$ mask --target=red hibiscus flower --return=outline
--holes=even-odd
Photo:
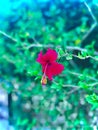
[[[47,82],[46,75],[49,79],[50,80],[54,79],[53,78],[53,76],[55,76],[59,74],[64,70],[64,66],[63,65],[58,63],[59,62],[56,62],[58,55],[56,51],[49,48],[45,54],[41,53],[43,52],[41,51],[38,56],[37,61],[38,62],[42,65],[42,69],[43,75],[41,82],[42,84],[46,84]]]

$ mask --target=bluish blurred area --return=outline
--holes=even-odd
[[[36,0],[38,1],[34,0],[1,0],[0,3],[0,19],[3,18],[4,18],[10,15],[11,11],[19,8],[20,7],[26,6],[33,7],[36,2],[40,3],[41,2],[47,2],[51,0]]]
[[[12,9],[16,9],[20,7],[21,6],[26,5],[24,4],[31,5],[29,4],[33,1],[31,0],[3,0],[5,1],[0,1],[0,17],[3,18],[8,17],[6,16],[10,15]]]
[[[0,1],[0,16],[4,16],[10,13],[10,9],[11,5],[10,0],[3,0],[5,1]]]
[[[27,6],[33,8],[33,6],[37,3],[48,2],[52,0],[1,0],[0,3],[0,19],[4,18],[10,15],[11,11],[19,8],[20,7]],[[92,3],[97,4],[98,4],[98,1],[96,0],[92,0]],[[76,0],[68,0],[74,2],[74,1],[78,1]],[[86,1],[84,0],[80,0],[80,2]],[[62,1],[64,0],[60,0]]]

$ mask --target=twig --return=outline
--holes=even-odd
[[[98,82],[93,83],[88,85],[93,87],[97,85],[98,85]]]
[[[27,49],[27,50],[34,47],[39,47],[37,48],[41,47],[44,48],[55,47],[51,44],[46,45],[38,44],[33,44],[27,47],[24,48]]]
[[[34,37],[33,39],[36,44],[33,44],[29,46],[23,48],[28,49],[29,49],[33,47],[38,47],[36,48],[41,47],[46,48],[51,47],[51,48],[55,47],[55,46],[51,44],[46,45],[40,44]],[[71,46],[66,46],[66,49],[70,51],[71,50],[73,51],[76,50],[83,52],[81,51],[86,52],[87,52],[87,50],[83,48]],[[1,34],[6,37],[13,41],[14,42],[19,42],[17,40],[6,33],[0,30],[0,34]],[[94,51],[96,52],[93,54],[98,55],[98,52]],[[60,47],[59,45],[58,47]]]
[[[32,38],[36,44],[40,45],[40,44],[34,37]]]
[[[68,88],[66,87],[71,88],[69,87],[73,88],[78,87],[78,86],[70,84],[62,84],[62,87]],[[58,83],[54,80],[52,82],[59,86],[61,84]]]
[[[92,32],[97,26],[97,23],[94,23],[89,30],[83,37],[82,42],[81,40],[82,44],[86,38],[87,39]]]
[[[67,72],[73,75],[78,76],[78,77],[83,76],[83,74],[77,73],[75,72],[69,71]],[[87,76],[85,77],[91,79],[89,80],[93,80],[97,82],[98,82],[98,80],[90,76]]]
[[[94,23],[86,34],[83,36],[82,43],[86,40],[84,39],[87,39],[91,33],[97,26],[98,22],[97,24],[97,20],[92,11],[88,4],[87,5],[86,1],[84,1],[84,4],[87,8],[94,22]]]
[[[81,87],[76,87],[76,88],[68,92],[67,95],[69,95],[79,90],[80,88]]]
[[[83,76],[83,74],[71,71],[69,71],[65,72],[75,76],[79,77]],[[87,78],[94,81],[98,82],[98,80],[97,79],[90,76],[86,76],[86,78]],[[66,77],[66,75],[64,74],[59,75],[62,77]]]
[[[72,56],[80,59],[85,59],[90,58],[96,61],[98,61],[98,58],[96,58],[92,56],[88,56],[79,58],[80,57],[74,54],[72,54]]]
[[[70,50],[74,51],[75,50],[82,52],[87,52],[87,49],[82,48],[78,47],[71,46],[67,46],[66,49],[70,51]],[[93,53],[96,55],[98,55],[98,52],[96,51]]]
[[[2,57],[2,58],[10,63],[15,64],[15,62],[5,55],[3,56]]]
[[[33,40],[34,40],[36,44],[33,44],[29,46],[25,47],[22,48],[25,49],[23,48],[28,49],[29,49],[33,47],[37,47],[40,48],[38,47],[46,48],[53,47],[55,46],[51,44],[45,45],[40,44],[34,37]],[[77,50],[87,52],[87,50],[82,48],[76,47],[69,46],[71,47],[67,46],[66,49],[69,50]],[[14,42],[19,42],[17,40],[4,32],[0,30],[0,34],[1,34],[8,38]],[[91,56],[87,56],[87,57],[81,59],[90,58],[91,58],[97,61],[98,61],[98,59]],[[78,56],[73,54],[73,56],[79,58]],[[95,52],[96,55],[98,55],[98,52]],[[63,55],[66,56],[66,55],[67,54]],[[58,47],[59,47],[59,46],[58,45]]]
[[[51,47],[51,48],[55,47],[55,46],[51,44],[45,45],[40,44],[34,37],[33,40],[34,40],[36,44],[33,44],[29,46],[25,47],[22,48],[25,49],[23,48],[28,49],[29,49],[33,47],[38,47],[36,48],[42,47],[43,48],[47,48]],[[66,49],[69,50],[78,50],[82,52],[83,50],[83,52],[87,52],[87,50],[82,48],[71,46],[67,46]],[[0,34],[1,34],[8,38],[14,42],[19,42],[17,40],[4,32],[0,30]],[[87,57],[81,59],[90,58],[91,58],[97,61],[98,61],[98,59],[91,56],[87,56]],[[73,56],[79,58],[78,56],[73,54]],[[95,55],[98,55],[98,52],[95,52]],[[59,46],[58,45],[58,47],[59,47]],[[66,54],[65,55],[66,57]]]
[[[62,84],[62,87],[67,88],[75,88],[73,89],[67,93],[66,92],[67,96],[75,92],[80,89],[80,87],[75,85],[69,84]],[[53,80],[52,82],[59,86],[60,84]]]
[[[69,60],[69,62],[73,68],[77,70],[78,69],[78,65],[73,61],[75,60]]]
[[[4,32],[0,30],[0,34],[1,34],[14,42],[17,42],[17,40]]]
[[[94,57],[90,55],[83,57],[79,57],[78,55],[72,54],[71,55],[71,56],[76,58],[84,60],[88,58],[90,58],[96,61],[98,61],[98,58]],[[65,57],[70,54],[66,53],[65,54],[59,57],[60,58]],[[73,66],[76,68],[78,67]]]
[[[93,13],[92,12],[91,8],[89,7],[86,1],[84,1],[84,3],[88,10],[91,16],[94,21],[94,23],[98,24],[97,23],[97,20]]]

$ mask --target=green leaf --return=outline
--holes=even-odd
[[[92,105],[92,109],[94,109],[98,108],[98,96],[94,93],[91,95],[87,95],[86,98],[87,102],[91,104]]]
[[[72,54],[68,54],[66,57],[66,60],[72,60]]]
[[[78,58],[81,59],[85,59],[85,56],[84,58],[80,52],[78,54]]]
[[[81,51],[81,55],[84,57],[88,56],[88,53],[84,51]]]
[[[28,121],[28,119],[23,119],[25,120],[21,120],[21,124],[19,125],[23,125],[23,126],[27,124],[28,124],[29,119]]]

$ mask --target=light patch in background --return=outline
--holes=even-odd
[[[20,7],[21,5],[23,7],[25,5],[29,6],[33,8],[35,2],[35,5],[38,1],[38,3],[47,2],[51,1],[49,0],[37,0],[37,1],[36,3],[36,0],[1,0],[0,3],[0,18],[5,18],[5,17],[10,15],[11,14],[11,10],[14,9],[16,9]]]
[[[0,3],[0,17],[4,17],[10,13],[10,6],[11,8],[10,1],[8,0],[1,0]]]
[[[32,2],[32,0],[12,0],[14,1],[8,0],[1,0],[0,3],[0,18],[4,18],[9,15],[10,15],[12,9],[16,9],[19,8],[19,7],[24,5],[25,4],[30,5]]]

